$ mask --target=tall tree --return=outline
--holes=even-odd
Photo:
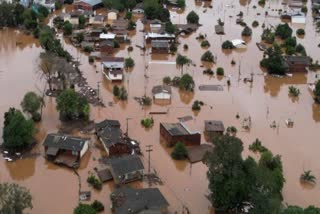
[[[29,191],[29,190],[14,183],[8,184],[10,183],[0,183],[0,213],[9,214],[22,214],[25,209],[28,208],[32,209],[33,208],[32,203],[32,197]]]
[[[183,73],[183,69],[184,65],[190,64],[191,60],[187,58],[187,57],[180,54],[178,54],[176,58],[176,63],[181,69],[181,76]]]

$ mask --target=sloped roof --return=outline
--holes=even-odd
[[[210,120],[205,120],[205,131],[211,131],[224,132],[225,128],[224,129],[224,125],[222,121]]]
[[[121,214],[130,212],[131,213],[147,213],[144,211],[155,211],[153,213],[157,213],[160,209],[165,208],[169,206],[169,204],[158,188],[135,189],[126,187],[115,190],[112,194],[112,198],[115,198],[116,201],[115,206],[115,214]]]
[[[152,89],[152,93],[155,94],[162,93],[166,93],[171,94],[171,87],[167,85],[157,85],[159,86],[154,86]]]
[[[43,146],[52,147],[61,149],[66,150],[77,151],[81,151],[86,141],[90,140],[88,139],[76,137],[60,134],[51,133],[50,135],[49,133],[44,141]]]
[[[151,46],[154,48],[168,48],[169,44],[170,43],[166,40],[152,40],[151,42]]]
[[[110,160],[110,164],[111,170],[113,177],[117,177],[122,176],[128,173],[133,172],[144,169],[143,163],[137,155],[128,155],[119,158],[115,158]]]

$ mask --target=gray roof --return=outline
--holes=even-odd
[[[170,86],[166,85],[157,85],[159,86],[155,86],[152,88],[152,92],[154,95],[160,93],[166,93],[170,94],[172,93],[171,88]]]
[[[124,67],[124,58],[122,57],[103,57],[101,60],[101,61],[105,68],[120,68],[120,69]]]
[[[300,65],[302,64],[309,65],[311,60],[310,59],[309,57],[305,56],[285,56],[285,59],[287,63],[292,64],[300,64]]]
[[[102,4],[102,0],[81,0],[84,2],[92,6],[93,6],[97,5]]]
[[[224,32],[224,26],[220,25],[215,25],[215,32],[218,34],[223,34]]]
[[[158,188],[135,189],[126,187],[115,190],[112,194],[112,198],[114,198],[115,204],[114,202],[115,208],[115,214],[134,213],[159,213],[158,211],[169,206],[169,204]]]
[[[143,170],[144,168],[143,164],[139,157],[136,155],[128,155],[118,158],[110,159],[110,164],[111,170],[113,177],[117,177],[122,176],[128,173],[134,172],[139,170]]]
[[[151,42],[151,46],[154,48],[168,48],[169,46],[169,42],[166,40],[152,40]]]
[[[115,120],[105,120],[100,123],[96,124],[96,127],[97,135],[101,140],[104,145],[108,148],[115,144],[120,143],[126,144],[125,143],[125,141],[122,135],[122,132],[120,128],[120,124],[119,121]]]
[[[65,135],[61,134],[57,134],[51,133],[50,135],[49,133],[44,141],[43,146],[52,147],[61,149],[66,150],[77,151],[81,151],[86,141],[90,140],[88,139],[82,138]],[[51,151],[50,149],[50,153],[55,153],[55,151],[53,150]]]
[[[144,9],[144,7],[143,2],[137,4],[136,5],[133,9],[133,10],[138,9]]]
[[[188,130],[186,129],[185,128],[181,123],[161,123],[162,126],[173,136],[189,135],[190,134]]]
[[[205,120],[205,131],[223,132],[224,132],[225,128],[224,129],[224,125],[222,121],[210,120]]]

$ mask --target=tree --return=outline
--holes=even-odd
[[[126,69],[131,68],[133,68],[135,64],[134,60],[130,57],[128,58],[126,58],[124,64],[124,65]]]
[[[165,31],[170,34],[174,34],[175,33],[177,29],[176,28],[172,23],[171,21],[167,22],[166,21],[165,27]]]
[[[301,28],[297,30],[296,33],[298,36],[304,36],[305,34],[305,30]]]
[[[80,15],[79,18],[79,28],[82,29],[85,27],[86,19],[84,15]]]
[[[241,35],[244,36],[251,36],[252,34],[252,29],[250,27],[246,26],[245,27],[242,32]]]
[[[120,90],[118,86],[116,85],[114,85],[113,90],[113,94],[116,98],[117,97],[120,95]]]
[[[214,62],[214,57],[211,51],[206,51],[201,57],[201,61],[210,62]]]
[[[118,98],[121,100],[127,100],[128,96],[127,90],[126,90],[124,86],[123,85],[120,89],[120,92]]]
[[[208,40],[205,40],[201,42],[201,47],[205,48],[210,47],[210,44]]]
[[[293,86],[289,86],[289,95],[293,96],[294,97],[298,97],[300,94],[300,90],[297,88]]]
[[[223,76],[224,76],[224,69],[222,67],[218,67],[216,73],[218,74],[216,75]]]
[[[313,174],[312,176],[311,170],[306,170],[308,171],[304,171],[304,172],[300,177],[300,181],[305,183],[314,184],[316,183],[316,178]]]
[[[32,197],[28,189],[17,184],[13,183],[0,183],[0,213],[15,214],[22,214],[24,210],[28,208],[32,209],[33,208],[32,203]]]
[[[89,205],[87,204],[81,204],[81,203],[74,209],[73,214],[97,214],[97,211]]]
[[[158,2],[160,1],[149,0],[145,0],[143,1],[144,5],[144,9],[145,15],[148,19],[158,19],[164,22],[170,21],[170,14],[168,10],[169,9],[163,8],[163,6]]]
[[[315,101],[319,103],[320,103],[320,81],[319,79],[316,83],[315,88],[313,92],[315,97]]]
[[[269,28],[265,28],[267,29],[264,29],[262,34],[261,37],[262,40],[269,44],[272,44],[274,42],[275,38],[275,33]]]
[[[212,204],[215,208],[219,209],[226,211],[235,208],[247,199],[248,184],[249,180],[246,178],[248,177],[245,171],[243,160],[241,156],[243,149],[243,144],[241,140],[235,137],[229,136],[222,136],[214,140],[215,147],[213,151],[206,154],[203,161],[208,167],[207,176],[209,180],[209,189],[211,192],[211,197],[210,197]]]
[[[260,61],[260,65],[263,67],[267,68],[268,72],[272,74],[284,75],[287,69],[284,63],[284,61],[280,47],[278,45],[274,45],[272,48],[268,48],[265,52],[265,54],[264,58]]]
[[[182,90],[189,91],[193,91],[194,89],[195,84],[193,78],[188,74],[184,74],[179,81],[179,88]]]
[[[287,23],[283,24],[279,24],[276,28],[275,32],[275,36],[277,36],[281,38],[282,39],[286,39],[292,36],[292,32],[293,32],[292,30]]]
[[[152,117],[150,118],[145,118],[141,120],[141,125],[146,128],[150,128],[154,125],[154,121]]]
[[[176,3],[179,8],[184,8],[186,6],[185,1],[186,0],[177,0],[177,3]]]
[[[187,23],[195,24],[199,24],[199,17],[195,11],[191,11],[187,16],[186,19],[187,17]]]
[[[304,212],[303,208],[296,206],[289,206],[280,213],[282,214],[304,214]]]
[[[40,107],[42,102],[42,98],[34,92],[31,91],[31,92],[26,93],[21,104],[23,111],[32,114],[38,111]]]
[[[94,201],[91,205],[91,207],[95,209],[97,211],[95,212],[100,212],[104,211],[104,206],[100,201],[96,200],[95,200]]]
[[[72,25],[69,21],[65,21],[67,22],[64,22],[63,29],[63,34],[67,36],[72,34]]]
[[[226,41],[222,43],[222,49],[233,49],[234,47],[232,42],[228,40],[226,40]]]
[[[320,208],[313,206],[308,206],[305,210],[304,208],[304,213],[307,214],[320,214]]]
[[[4,115],[3,139],[3,147],[11,151],[20,151],[25,148],[32,144],[33,140],[33,135],[35,132],[34,124],[33,124],[32,120],[27,120],[20,111],[14,108],[10,108]]]
[[[187,57],[180,54],[178,54],[176,58],[176,63],[181,69],[181,76],[183,73],[183,66],[188,64],[192,61],[191,60],[187,58]]]
[[[90,107],[88,102],[86,98],[79,95],[72,89],[65,89],[57,98],[57,109],[60,113],[60,118],[63,120],[86,119],[90,118],[89,117]]]
[[[188,157],[188,153],[184,143],[180,142],[179,142],[175,145],[174,149],[171,154],[171,157],[176,160],[183,160],[187,158]]]
[[[126,29],[130,30],[134,30],[136,27],[136,23],[132,20],[130,20],[128,24],[128,28]]]

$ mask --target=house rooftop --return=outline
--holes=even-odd
[[[152,93],[155,94],[162,93],[166,93],[170,94],[172,93],[171,88],[170,86],[166,85],[157,85],[159,86],[154,86],[152,89]]]
[[[128,155],[118,158],[110,159],[110,166],[113,177],[117,177],[122,176],[128,173],[140,170],[143,170],[144,168],[143,164],[138,155]]]
[[[309,57],[305,56],[285,56],[285,59],[287,63],[292,64],[302,64],[309,65],[311,61]]]
[[[178,123],[161,123],[161,125],[171,134],[169,135],[176,136],[190,135],[195,134],[200,132],[191,132],[185,124],[181,122]]]
[[[122,135],[122,132],[120,128],[120,124],[119,121],[113,120],[105,120],[100,123],[96,124],[96,129],[98,137],[99,137],[104,145],[108,148],[115,144],[120,143],[125,144],[125,141]]]
[[[224,125],[222,121],[210,120],[205,120],[205,131],[223,132],[225,131]]]
[[[81,0],[78,2],[84,2],[92,6],[99,5],[97,4],[102,4],[102,0]]]
[[[81,151],[86,141],[90,140],[89,139],[76,137],[60,134],[51,133],[50,135],[49,133],[44,141],[43,146],[47,146],[49,148],[54,148],[66,150],[75,151]]]
[[[152,40],[151,42],[151,46],[154,48],[168,48],[169,44],[170,43],[166,40]]]
[[[160,210],[169,206],[169,204],[158,188],[135,189],[126,187],[122,187],[124,188],[116,189],[111,195],[115,209],[115,214],[119,214],[128,213],[129,209],[131,213],[153,213],[151,214],[159,213]]]

